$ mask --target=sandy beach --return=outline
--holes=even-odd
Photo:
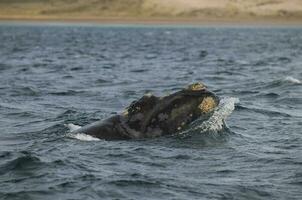
[[[107,17],[97,18],[90,17],[84,18],[72,18],[42,17],[38,17],[18,16],[14,17],[0,16],[0,22],[11,23],[59,23],[82,24],[93,24],[100,25],[117,24],[115,25],[122,24],[145,25],[172,25],[205,26],[253,26],[302,26],[302,20],[298,19],[292,19],[290,20],[275,18],[239,19],[220,19],[204,18],[200,19],[188,18],[130,18],[111,18]]]
[[[168,0],[164,1],[154,0],[115,0],[111,1],[97,0],[77,1],[55,0],[43,1],[31,0],[27,1],[16,0],[12,1],[0,1],[0,21],[23,21],[46,22],[93,23],[106,24],[175,24],[202,25],[226,25],[224,24],[245,25],[302,25],[302,2],[298,0],[258,0],[254,1],[250,0],[185,0]]]

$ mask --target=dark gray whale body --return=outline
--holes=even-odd
[[[130,106],[126,108],[125,112],[121,114],[113,116],[105,120],[98,121],[94,123],[85,126],[72,132],[73,133],[84,133],[100,139],[111,140],[136,139],[145,138],[151,138],[176,133],[186,128],[192,122],[197,119],[207,120],[212,115],[214,108],[218,106],[219,102],[219,98],[213,93],[207,90],[207,88],[201,83],[196,83],[188,86],[188,87],[170,95],[163,97],[157,97],[153,95],[146,95],[137,101],[132,102]]]

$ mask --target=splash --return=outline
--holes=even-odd
[[[299,80],[291,76],[287,76],[287,78],[286,76],[284,80],[291,83],[297,84],[301,84],[302,82]]]
[[[98,141],[101,139],[96,138],[86,134],[82,133],[73,134],[69,133],[68,135],[67,133],[67,137],[80,140],[83,141]]]
[[[69,128],[70,133],[71,132],[76,130],[80,128],[81,128],[81,126],[70,123],[69,124],[65,124],[65,127]]]
[[[239,103],[239,99],[237,98],[232,97],[228,97],[221,99],[219,105],[215,110],[212,116],[206,121],[201,122],[197,120],[193,125],[193,126],[194,127],[187,131],[196,131],[196,130],[202,133],[205,132],[212,131],[216,131],[216,132],[223,129],[225,122],[226,118],[232,113],[235,108],[235,104]]]
[[[83,141],[98,141],[101,139],[96,138],[86,134],[82,133],[78,133],[74,134],[70,132],[74,131],[78,129],[82,127],[81,126],[70,123],[69,124],[65,124],[66,127],[69,128],[69,132],[66,136],[70,138],[77,139]]]

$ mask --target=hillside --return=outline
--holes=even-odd
[[[175,19],[212,20],[260,20],[273,19],[286,21],[291,20],[302,21],[302,0],[84,0],[0,0],[0,19],[81,19],[85,20],[94,19],[104,19],[108,18],[123,19]]]

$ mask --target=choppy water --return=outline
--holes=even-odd
[[[86,26],[74,25],[36,25],[0,24],[0,199],[302,199],[302,193],[302,45],[302,28],[285,28],[187,27]],[[149,92],[161,95],[175,91],[194,81],[203,81],[212,90],[222,97],[232,97],[240,99],[233,112],[226,120],[229,129],[220,132],[206,131],[202,133],[193,131],[184,137],[173,137],[134,141],[84,141],[67,137],[68,128],[63,125],[71,123],[83,125],[119,112],[132,101]]]

